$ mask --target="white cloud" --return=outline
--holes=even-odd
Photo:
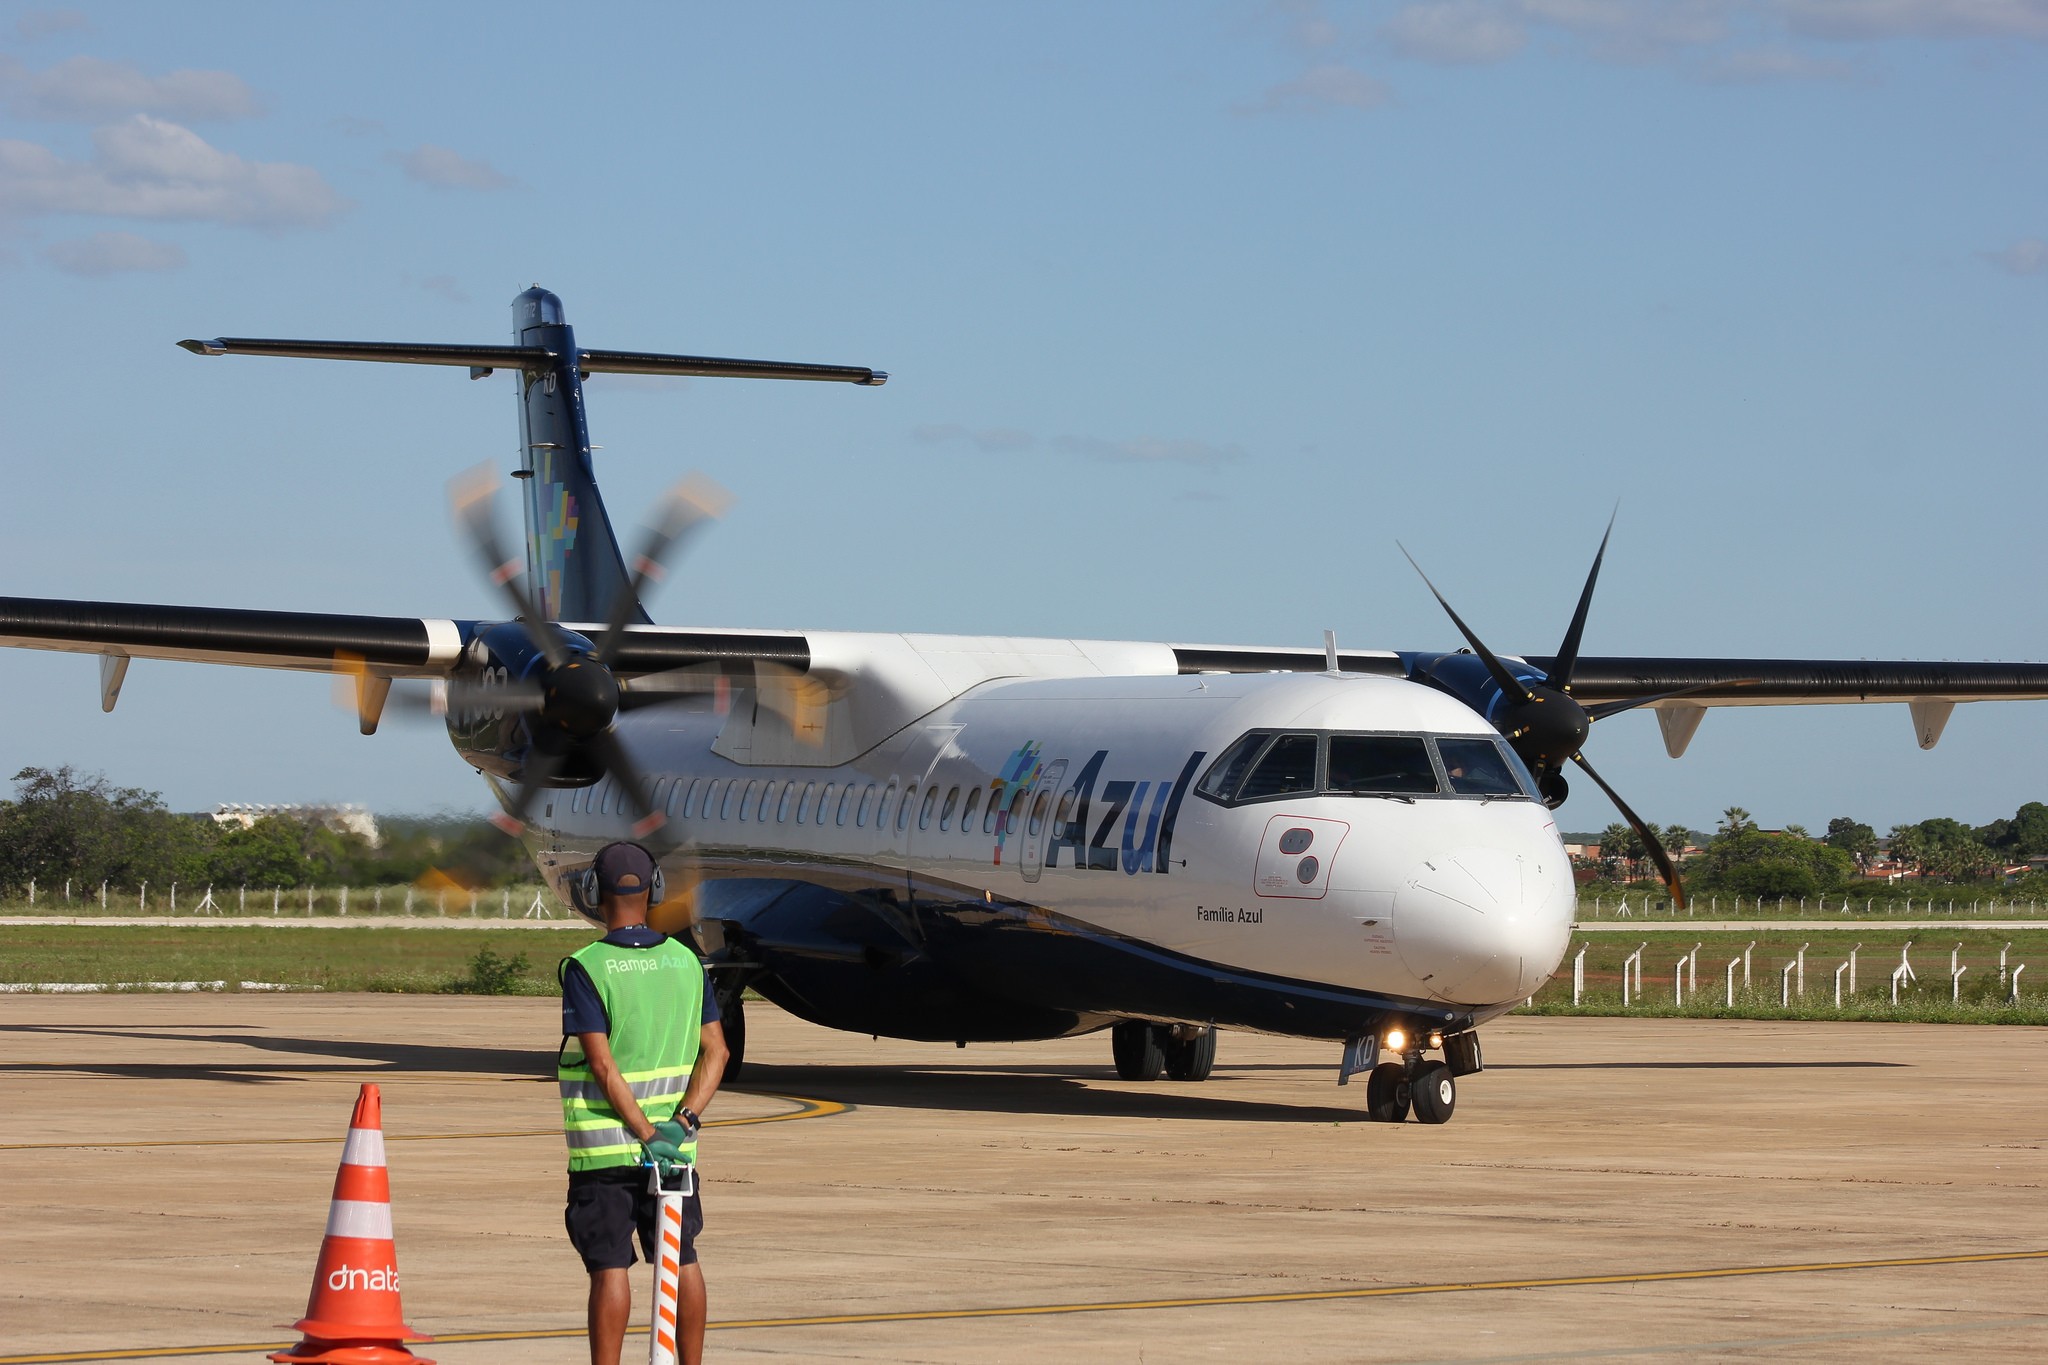
[[[1037,440],[1031,433],[1011,428],[994,428],[971,430],[960,424],[920,425],[910,433],[917,440],[932,444],[967,443],[986,453],[1011,453],[1031,448]]]
[[[2027,237],[2001,250],[1980,253],[1983,259],[2009,274],[2020,276],[2048,274],[2048,240]]]
[[[2048,41],[2048,0],[1774,0],[1770,5],[1795,32],[1832,39],[1877,39],[1903,37],[1961,38],[2010,37]]]
[[[1810,56],[1785,47],[1764,47],[1732,51],[1708,58],[1700,67],[1700,75],[1710,81],[1726,84],[1753,84],[1791,80],[1844,80],[1853,77],[1854,70],[1847,62]]]
[[[260,111],[255,93],[238,77],[225,71],[179,70],[152,77],[134,65],[87,56],[75,56],[45,70],[33,73],[12,59],[0,58],[0,87],[12,112],[23,118],[93,122],[140,112],[185,120],[245,118]]]
[[[419,287],[423,290],[457,304],[466,304],[470,302],[470,296],[462,290],[454,277],[445,273],[423,278],[419,282]]]
[[[1528,35],[1524,24],[1500,4],[1476,0],[1450,0],[1446,3],[1411,3],[1394,14],[1381,30],[1381,35],[1403,56],[1431,62],[1450,64],[1481,64],[1502,61],[1524,48]]]
[[[1291,111],[1322,112],[1334,109],[1368,109],[1380,107],[1392,99],[1391,91],[1383,82],[1355,68],[1337,62],[1313,66],[1298,78],[1269,87],[1255,105],[1239,106],[1237,112],[1245,114],[1277,113]]]
[[[388,154],[388,159],[398,164],[409,179],[437,187],[487,191],[509,188],[517,182],[484,161],[463,156],[450,149],[432,144],[423,144],[410,152]]]
[[[181,269],[188,263],[185,251],[175,244],[159,242],[129,232],[111,231],[54,243],[41,254],[57,269],[79,276],[100,277],[129,272],[157,272]]]
[[[200,221],[272,229],[324,225],[348,206],[316,170],[290,163],[255,163],[214,147],[187,128],[144,114],[95,130],[93,158],[85,162],[66,160],[37,143],[0,139],[0,212],[17,215],[76,214],[167,221]]]
[[[1201,467],[1210,467],[1245,459],[1245,451],[1237,444],[1221,444],[1189,439],[1165,439],[1145,437],[1122,441],[1069,435],[1057,438],[1052,444],[1061,451],[1111,463],[1178,463]]]
[[[24,40],[33,41],[67,32],[89,32],[93,26],[89,18],[81,13],[67,10],[38,10],[25,13],[16,22],[16,32]]]

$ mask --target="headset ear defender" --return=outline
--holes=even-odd
[[[574,888],[578,898],[591,914],[598,913],[602,894],[596,863],[598,859],[594,856],[591,864],[575,876]],[[658,861],[649,852],[648,856],[653,868],[649,889],[649,909],[659,905],[665,900],[665,877]],[[606,851],[600,848],[599,855]]]

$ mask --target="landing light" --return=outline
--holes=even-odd
[[[1441,1049],[1443,1046],[1443,1036],[1441,1032],[1433,1031],[1428,1036],[1428,1047],[1432,1049]]]
[[[1404,1031],[1399,1028],[1390,1029],[1386,1037],[1386,1046],[1390,1051],[1399,1052],[1404,1051],[1408,1040]]]

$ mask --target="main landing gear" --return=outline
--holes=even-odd
[[[1205,1081],[1211,1074],[1215,1060],[1216,1032],[1213,1027],[1159,1025],[1130,1019],[1112,1027],[1112,1050],[1118,1076],[1122,1080],[1146,1082],[1157,1080],[1163,1075],[1174,1081]]]
[[[1456,1077],[1482,1070],[1477,1033],[1469,1031],[1441,1039],[1445,1061],[1427,1061],[1420,1047],[1404,1053],[1401,1059],[1381,1062],[1369,1073],[1366,1092],[1367,1117],[1374,1122],[1403,1123],[1411,1112],[1419,1123],[1441,1124],[1449,1121],[1455,1111],[1457,1094]],[[1392,1030],[1389,1041],[1401,1034]]]

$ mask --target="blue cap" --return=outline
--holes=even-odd
[[[635,895],[651,892],[656,864],[651,855],[639,845],[627,842],[615,842],[600,850],[593,861],[601,893],[608,895]]]

